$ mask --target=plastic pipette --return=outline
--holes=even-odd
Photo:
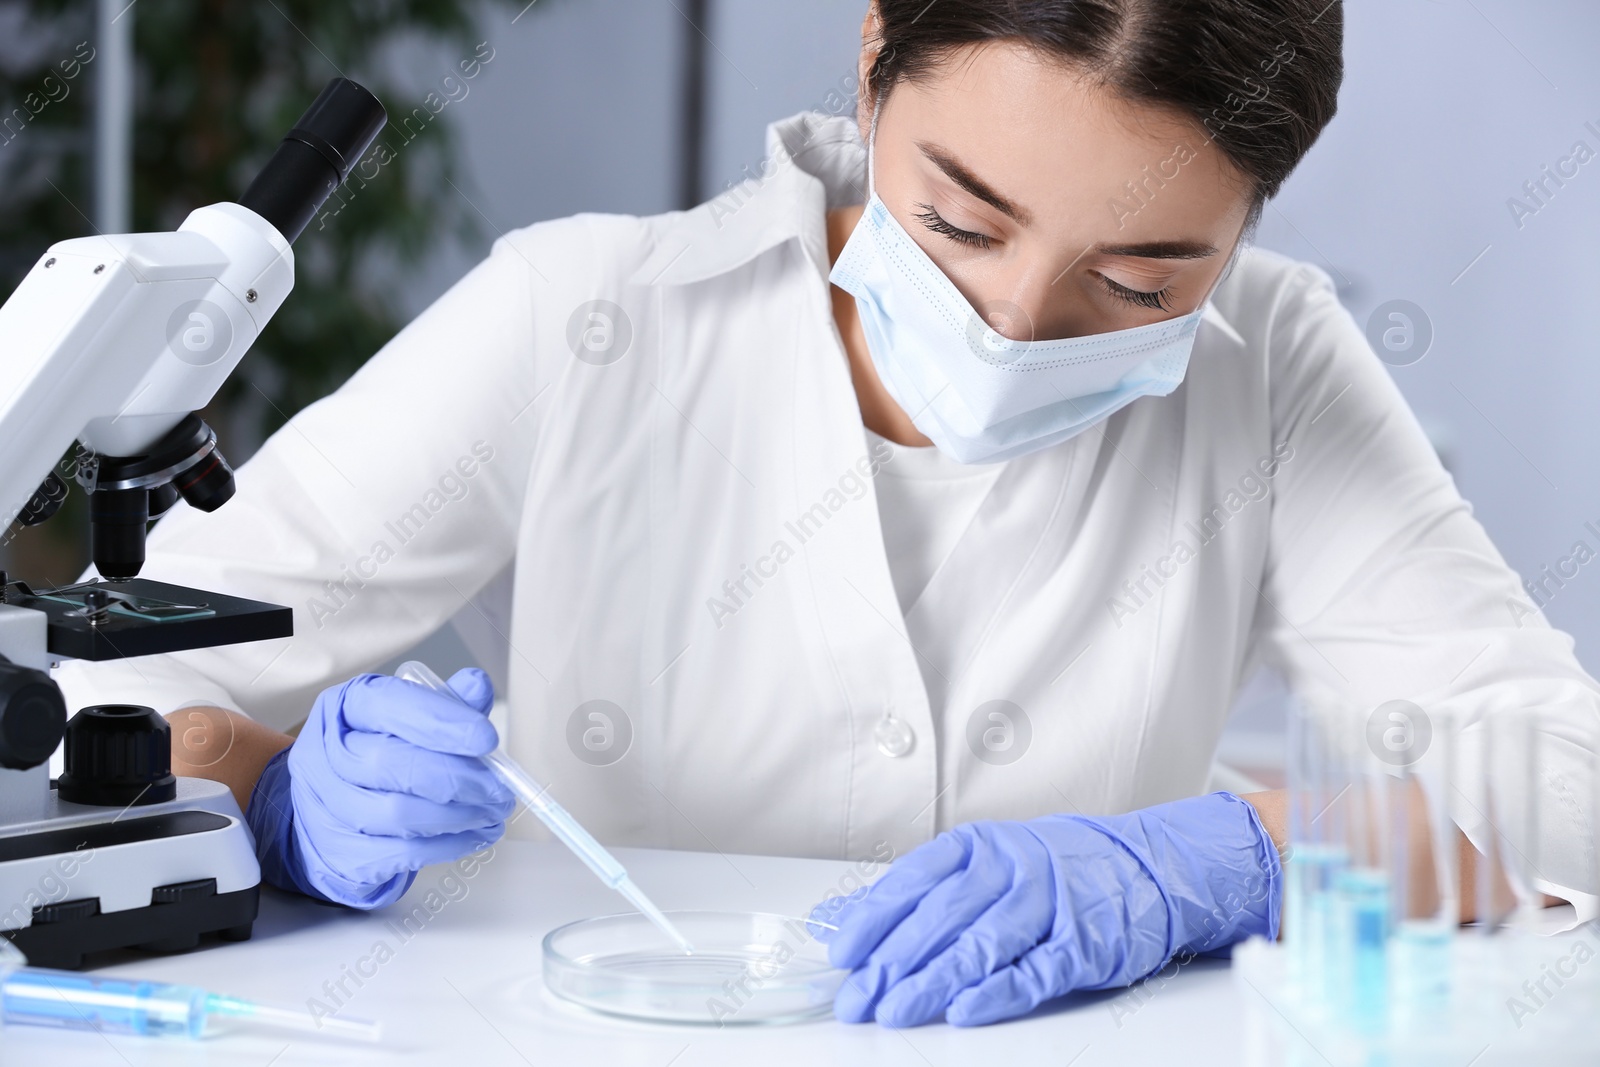
[[[574,853],[607,885],[618,892],[686,953],[693,953],[693,946],[637,886],[617,859],[597,841],[514,760],[502,750],[498,749],[482,758],[494,773],[544,824],[554,835]],[[458,701],[460,697],[427,664],[408,660],[395,673],[395,677],[426,687]]]
[[[9,1023],[135,1035],[201,1038],[212,1031],[212,1023],[220,1019],[249,1026],[260,1026],[376,1041],[380,1035],[377,1022],[310,1014],[296,1009],[269,1006],[191,986],[115,978],[93,978],[69,972],[14,966],[0,957],[0,1020]]]

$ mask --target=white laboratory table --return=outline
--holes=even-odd
[[[565,921],[624,909],[577,860],[558,845],[502,841],[470,879],[459,879],[447,868],[427,868],[401,903],[377,913],[356,913],[265,889],[253,940],[170,957],[133,957],[96,972],[195,984],[268,1002],[304,1007],[313,996],[332,1006],[327,989],[341,981],[351,994],[340,1013],[381,1020],[385,1038],[375,1046],[312,1037],[231,1034],[194,1042],[15,1027],[0,1031],[0,1065],[130,1066],[162,1064],[292,1067],[311,1064],[460,1064],[482,1067],[579,1064],[612,1067],[695,1067],[837,1063],[924,1067],[979,1063],[1047,1063],[1066,1066],[1184,1063],[1185,1067],[1236,1066],[1244,1061],[1244,1005],[1226,963],[1196,961],[1142,1000],[1123,992],[1078,996],[1041,1009],[1028,1018],[979,1029],[959,1029],[940,1023],[902,1032],[823,1020],[785,1027],[680,1027],[634,1023],[592,1015],[547,995],[540,974],[540,939]],[[840,883],[850,866],[839,862],[681,852],[618,850],[634,879],[665,908],[760,910],[800,914]],[[393,924],[432,893],[437,911],[410,931]],[[375,963],[379,942],[388,944],[393,957]]]

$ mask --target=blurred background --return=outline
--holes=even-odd
[[[192,207],[235,197],[325,79],[343,73],[375,89],[392,118],[417,115],[394,158],[336,217],[297,243],[298,287],[209,416],[238,462],[297,408],[328,391],[481,257],[499,232],[579,211],[652,213],[693,205],[759,167],[766,123],[806,108],[849,113],[865,0],[549,0],[467,3],[424,0],[282,0],[236,5],[220,0],[0,1],[0,293],[53,241],[96,231],[174,228]],[[1580,542],[1600,556],[1600,496],[1588,465],[1600,449],[1592,398],[1600,393],[1594,301],[1600,272],[1600,86],[1600,7],[1591,0],[1347,0],[1348,73],[1338,118],[1265,217],[1257,243],[1323,266],[1372,337],[1490,535],[1525,579],[1566,571],[1535,598],[1555,625],[1573,634],[1585,666],[1600,672],[1600,567],[1565,563]],[[6,539],[0,565],[29,581],[70,580],[84,567],[86,522],[70,516]],[[1248,767],[1277,749],[1274,680],[1258,677],[1246,690],[1223,756]],[[465,651],[448,630],[431,641],[427,656],[441,669],[465,663]]]

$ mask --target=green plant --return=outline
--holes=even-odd
[[[329,78],[344,73],[376,93],[392,120],[380,138],[390,149],[382,163],[366,160],[369,177],[336,211],[312,223],[296,244],[296,288],[207,414],[227,440],[229,425],[241,436],[265,435],[306,404],[334,389],[403,325],[395,282],[440,241],[481,242],[477,213],[451,186],[471,188],[460,173],[449,112],[425,107],[426,92],[396,79],[395,47],[421,38],[468,62],[476,55],[479,4],[463,0],[301,0],[138,0],[131,8],[135,57],[133,231],[170,230],[197,206],[236,198]],[[21,23],[0,60],[0,292],[8,295],[46,247],[58,240],[93,233],[90,130],[95,62],[92,3],[86,0],[19,0],[0,15]],[[429,120],[401,123],[422,108]],[[246,411],[259,425],[240,425]]]
[[[295,120],[331,77],[342,72],[372,89],[393,116],[385,137],[403,146],[325,227],[314,222],[296,245],[296,291],[259,340],[232,386],[233,394],[259,387],[271,401],[265,416],[273,425],[337,385],[402,325],[391,283],[442,239],[481,240],[478,217],[449,184],[462,185],[449,113],[441,113],[406,140],[399,120],[423,105],[425,91],[398,85],[385,58],[395,43],[421,36],[469,59],[475,54],[477,5],[463,0],[268,0],[256,4],[210,0],[139,0],[133,9],[136,64],[133,229],[172,230],[196,206],[237,198]],[[88,119],[94,63],[90,60],[66,97],[46,108],[0,151],[28,158],[0,161],[0,176],[19,165],[38,174],[33,181],[6,181],[0,197],[0,285],[8,293],[40,251],[56,240],[89,233]],[[92,33],[92,8],[85,0],[34,0],[24,3],[43,43],[31,47],[29,60],[2,71],[0,92],[6,115]]]

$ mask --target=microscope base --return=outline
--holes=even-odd
[[[152,898],[168,898],[168,902],[106,914],[100,913],[98,899],[77,900],[50,907],[43,915],[35,913],[33,924],[24,929],[0,933],[24,953],[31,965],[63,970],[82,970],[86,957],[113,950],[130,948],[152,953],[176,953],[199,948],[202,938],[213,934],[225,942],[249,940],[259,904],[259,886],[218,896],[213,879],[154,888]]]
[[[202,936],[218,933],[224,941],[248,939],[258,906],[260,875],[249,833],[229,790],[216,782],[180,778],[174,801],[126,809],[89,807],[60,801],[52,788],[49,813],[37,820],[0,827],[0,934],[13,942],[36,966],[75,969],[85,965],[85,955],[126,948],[172,953],[197,947]]]

